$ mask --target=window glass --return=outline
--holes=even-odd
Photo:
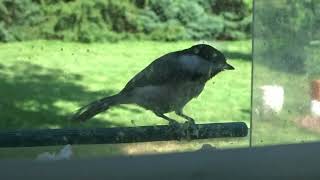
[[[320,98],[319,79],[320,81],[319,56],[318,54],[320,45],[319,22],[319,9],[320,5],[319,1],[279,0],[263,1],[265,0],[255,0],[254,31],[254,51],[253,56],[254,60],[253,85],[253,140],[253,145],[264,145],[294,143],[319,140],[320,116],[319,106]]]

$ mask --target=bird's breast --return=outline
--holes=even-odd
[[[204,83],[194,82],[186,82],[177,84],[172,83],[170,84],[156,85],[152,85],[141,87],[134,88],[130,94],[130,98],[132,102],[148,109],[159,112],[164,113],[176,110],[182,107],[195,97],[197,97],[202,91],[204,87]]]

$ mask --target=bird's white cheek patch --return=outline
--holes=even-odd
[[[182,56],[179,60],[180,63],[183,68],[184,69],[190,72],[196,72],[205,75],[210,71],[210,63],[205,60],[200,58],[201,57],[195,56]]]
[[[200,64],[199,59],[197,56],[181,56],[183,57],[179,58],[179,61],[183,68],[187,69],[192,71],[198,68],[199,64]]]
[[[212,72],[212,68],[209,68],[208,76],[210,79]]]

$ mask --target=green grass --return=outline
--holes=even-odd
[[[161,42],[135,42],[131,41],[112,44],[91,44],[69,43],[54,41],[32,41],[26,42],[0,44],[0,92],[2,96],[0,100],[0,129],[49,128],[82,127],[100,127],[133,126],[166,124],[166,121],[156,116],[151,112],[134,105],[126,105],[115,107],[83,124],[70,123],[67,119],[77,108],[99,98],[113,94],[121,90],[128,80],[156,58],[168,52],[190,47],[194,42],[165,43]],[[248,40],[237,42],[215,42],[211,44],[224,52],[236,70],[221,73],[207,84],[204,91],[198,98],[191,101],[185,108],[185,113],[195,118],[198,123],[222,122],[231,121],[244,121],[249,125],[250,110],[251,44]],[[74,146],[76,157],[80,157],[104,155],[153,153],[177,151],[185,151],[199,149],[203,143],[208,143],[218,147],[231,147],[248,146],[248,138],[235,138],[233,139],[221,139],[186,142],[163,142],[110,145],[88,145]],[[18,158],[35,157],[38,153],[49,150],[54,151],[60,147],[44,147],[42,148],[1,148],[0,153],[0,158],[7,158],[11,157]],[[179,118],[173,114],[168,115],[174,118]]]
[[[67,119],[77,108],[101,97],[112,95],[122,89],[128,80],[156,58],[166,53],[191,46],[192,42],[171,43],[149,42],[123,42],[115,44],[91,44],[65,43],[53,41],[34,41],[30,42],[3,44],[0,47],[0,82],[1,86],[0,93],[6,95],[1,99],[2,111],[0,118],[0,129],[35,128],[62,128],[72,126]],[[218,42],[213,45],[230,55],[230,63],[235,66],[236,71],[223,72],[208,83],[200,97],[190,102],[185,108],[185,112],[196,119],[198,123],[202,123],[230,121],[243,121],[248,122],[249,118],[250,92],[250,61],[240,58],[249,57],[250,49],[249,42]],[[124,105],[119,107],[115,107],[80,126],[89,127],[103,127],[166,124],[164,120],[155,116],[152,112],[145,110],[134,105]],[[174,114],[169,115],[177,119]]]

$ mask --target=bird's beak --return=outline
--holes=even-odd
[[[223,70],[234,70],[235,68],[229,64],[227,63],[226,62],[223,68]]]

